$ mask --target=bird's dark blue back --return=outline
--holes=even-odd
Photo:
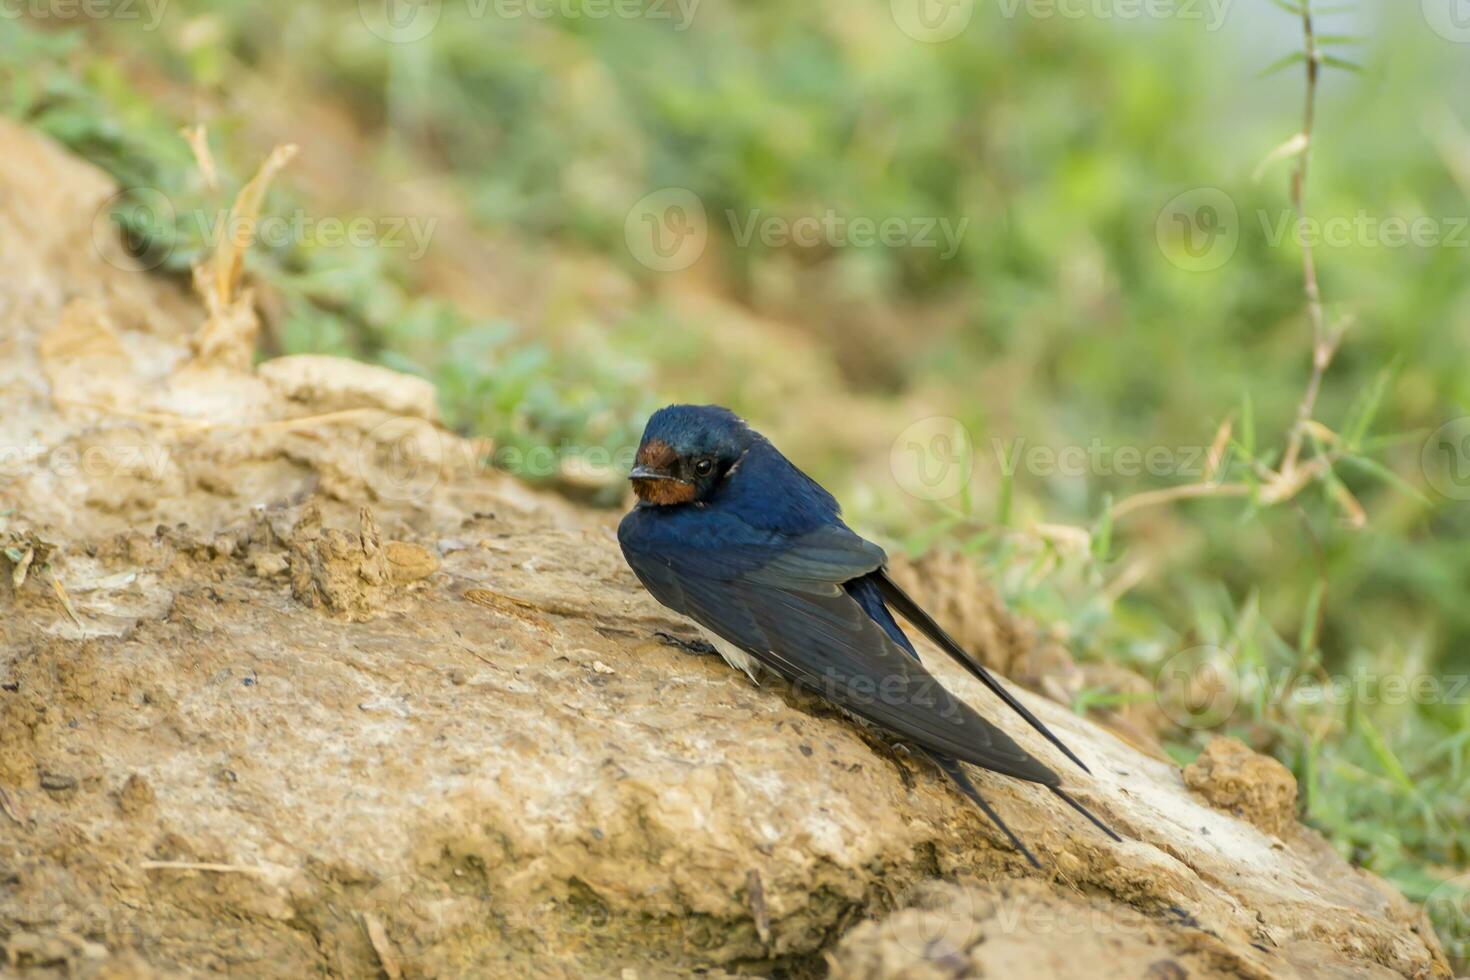
[[[709,507],[736,514],[752,525],[795,535],[803,534],[829,523],[841,524],[840,508],[834,497],[788,460],[767,440],[759,438],[752,444],[718,492],[709,502]]]

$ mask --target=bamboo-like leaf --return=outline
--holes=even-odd
[[[1295,51],[1279,59],[1260,71],[1256,77],[1259,79],[1268,77],[1305,60],[1305,54],[1300,51]]]
[[[1327,66],[1356,73],[1361,73],[1365,70],[1360,65],[1342,58],[1328,54],[1321,54],[1318,60],[1323,64]]]

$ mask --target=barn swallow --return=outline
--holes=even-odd
[[[864,723],[883,729],[928,757],[990,819],[1034,867],[1038,861],[982,797],[962,767],[963,762],[1046,787],[1114,840],[1121,839],[1060,787],[1059,776],[947,690],[924,668],[914,647],[895,619],[896,612],[964,667],[1086,773],[1088,767],[895,583],[886,571],[886,552],[846,527],[835,498],[732,412],[719,406],[672,405],[655,412],[647,424],[629,477],[638,502],[619,524],[618,539],[627,562],[650,593],[665,606],[699,624],[728,663],[754,677],[762,668],[818,694]]]

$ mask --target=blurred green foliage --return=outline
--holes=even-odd
[[[453,424],[513,444],[628,445],[655,401],[698,394],[701,376],[717,372],[656,301],[662,279],[633,260],[622,237],[630,206],[653,189],[689,188],[711,215],[713,268],[698,268],[697,287],[823,339],[850,389],[893,404],[895,433],[914,394],[962,420],[976,440],[982,472],[963,497],[918,513],[839,454],[816,462],[815,474],[859,505],[852,518],[915,551],[941,543],[976,555],[1019,609],[1061,627],[1079,658],[1123,660],[1147,675],[1177,650],[1208,644],[1228,651],[1245,696],[1228,729],[1288,762],[1302,783],[1305,814],[1349,855],[1422,899],[1448,871],[1470,865],[1470,691],[1433,701],[1280,697],[1343,677],[1470,673],[1470,506],[1429,488],[1419,457],[1426,433],[1470,410],[1470,236],[1470,137],[1452,95],[1470,83],[1468,50],[1436,36],[1411,8],[1329,16],[1323,32],[1365,34],[1352,55],[1361,72],[1327,74],[1306,201],[1317,220],[1432,219],[1447,242],[1393,247],[1371,231],[1316,251],[1329,315],[1352,323],[1314,415],[1335,432],[1358,430],[1360,455],[1287,506],[1205,500],[1113,523],[1098,520],[1112,500],[1187,477],[1001,473],[988,447],[1021,439],[1039,446],[1204,447],[1229,417],[1239,456],[1279,450],[1311,370],[1299,248],[1274,232],[1289,215],[1286,161],[1257,167],[1301,126],[1302,65],[1260,77],[1262,70],[1301,46],[1298,22],[1264,1],[1240,0],[1218,33],[1195,21],[1135,23],[1005,14],[1008,5],[976,4],[972,23],[953,41],[925,45],[897,30],[886,2],[699,4],[691,21],[583,16],[495,17],[497,7],[446,1],[438,29],[414,43],[390,44],[366,30],[357,10],[268,0],[250,5],[200,0],[149,36],[122,25],[94,25],[92,39],[227,106],[213,125],[224,145],[252,106],[231,100],[233,80],[248,73],[347,107],[364,138],[360,167],[387,175],[442,174],[477,227],[535,248],[601,255],[645,288],[616,321],[566,342],[509,312],[487,320],[425,295],[401,254],[299,245],[252,254],[253,268],[282,296],[281,347],[351,353],[434,378]],[[125,83],[126,73],[66,36],[6,27],[0,49],[6,107],[114,172],[125,187],[153,187],[186,202],[203,194],[169,112]],[[954,257],[918,247],[739,246],[725,215],[794,219],[830,210],[844,216],[971,219]],[[1180,268],[1155,228],[1170,199],[1199,187],[1221,190],[1238,213],[1239,244],[1230,260],[1209,272]],[[1039,520],[1092,529],[1092,551],[1076,555],[1021,533]],[[1109,588],[1138,552],[1150,555],[1153,572],[1120,596]],[[1335,481],[1363,502],[1367,528],[1344,529]],[[183,271],[204,245],[184,232],[164,268]],[[780,414],[771,405],[736,404],[755,419]],[[1181,730],[1175,747],[1186,758],[1200,743]],[[254,161],[228,149],[221,158],[238,168]],[[281,189],[272,207],[300,207]]]

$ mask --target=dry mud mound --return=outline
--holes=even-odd
[[[102,176],[31,134],[0,129],[0,375],[3,379],[0,598],[0,973],[41,976],[650,977],[729,972],[866,977],[1446,977],[1449,968],[1418,910],[1373,877],[1351,868],[1290,817],[1290,786],[1254,756],[1223,747],[1189,778],[1042,697],[1022,697],[1090,763],[1097,777],[1072,779],[1074,791],[1130,840],[1114,845],[1037,787],[979,774],[983,788],[1035,849],[1046,870],[1032,871],[979,815],[924,767],[776,682],[763,686],[657,635],[689,636],[639,588],[617,552],[611,515],[579,510],[475,467],[475,449],[436,428],[421,382],[326,358],[248,367],[249,305],[205,309],[185,290],[136,271],[93,219],[113,190]],[[929,656],[948,684],[999,719],[1007,716],[985,691]],[[1029,750],[1058,762],[1030,730],[1007,724]]]

